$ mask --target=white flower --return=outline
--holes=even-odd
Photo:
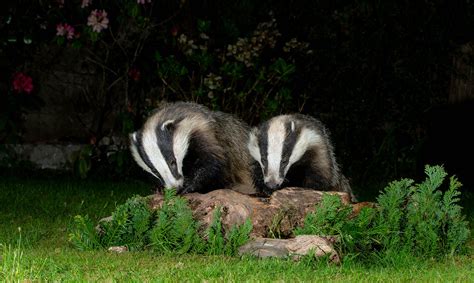
[[[88,18],[88,20],[87,25],[92,27],[92,30],[99,33],[100,32],[104,29],[108,28],[109,19],[107,18],[107,14],[105,10],[93,10]]]

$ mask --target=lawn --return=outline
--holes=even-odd
[[[136,252],[116,254],[105,251],[83,252],[74,249],[67,241],[67,235],[76,214],[88,214],[93,220],[110,215],[117,204],[121,204],[128,198],[136,194],[145,195],[152,193],[150,186],[139,182],[116,183],[108,181],[69,181],[62,179],[20,180],[16,178],[3,178],[0,182],[0,268],[0,281],[22,281],[26,280],[59,281],[205,281],[357,281],[444,281],[474,282],[474,272],[473,241],[470,242],[470,255],[452,258],[439,261],[433,259],[417,260],[402,257],[394,258],[392,263],[387,262],[369,265],[348,258],[339,266],[325,263],[305,260],[298,262],[287,260],[259,260],[251,258],[233,258],[221,256],[203,256],[185,255],[181,256],[161,255],[150,252]],[[472,224],[474,216],[471,212],[469,218]]]

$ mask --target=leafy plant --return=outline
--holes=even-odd
[[[92,145],[87,145],[77,152],[74,158],[74,171],[81,179],[85,179],[88,175],[91,169],[91,160],[93,152],[93,148],[94,149]]]
[[[252,229],[251,221],[247,220],[244,224],[235,226],[225,233],[222,226],[220,209],[215,210],[212,222],[204,233],[200,233],[201,227],[199,223],[193,219],[192,212],[184,198],[177,196],[175,190],[166,188],[162,205],[156,212],[152,212],[148,206],[146,199],[138,196],[128,199],[125,204],[118,206],[108,221],[101,222],[97,229],[88,216],[75,216],[75,226],[69,236],[69,241],[77,248],[81,250],[89,250],[105,248],[112,246],[125,246],[130,250],[137,250],[150,249],[161,254],[165,253],[180,254],[189,253],[235,255],[239,247],[249,240],[249,236]]]
[[[308,234],[329,235],[339,234],[344,230],[349,216],[352,210],[350,206],[342,204],[340,197],[336,195],[325,194],[320,203],[315,207],[315,211],[309,214],[305,217],[304,226],[295,230],[296,235]]]
[[[213,214],[213,218],[211,223],[208,228],[206,233],[207,237],[208,246],[207,251],[208,254],[215,255],[221,253],[224,249],[225,241],[224,236],[222,232],[221,212],[221,207],[215,207]]]
[[[402,232],[403,226],[406,220],[403,211],[410,193],[410,188],[414,181],[409,179],[403,179],[401,180],[392,182],[386,187],[384,191],[377,199],[379,206],[379,210],[377,222],[378,223],[379,233],[385,236],[380,240],[383,247],[399,247],[402,243]]]
[[[213,214],[213,219],[206,232],[207,244],[207,254],[215,255],[222,254],[230,256],[236,255],[239,247],[243,245],[249,240],[249,236],[251,231],[253,227],[251,222],[249,218],[242,225],[234,225],[226,234],[224,231],[221,220],[222,212],[220,207],[215,207]]]
[[[365,258],[382,255],[392,255],[400,252],[417,256],[437,257],[448,254],[452,255],[463,251],[469,236],[469,227],[458,203],[460,194],[459,189],[461,185],[454,176],[450,178],[448,190],[443,194],[439,188],[447,175],[442,166],[426,166],[425,171],[427,178],[419,184],[414,184],[413,180],[407,179],[391,182],[377,199],[375,208],[366,207],[361,210],[357,216],[351,216],[352,211],[350,205],[344,205],[337,196],[326,194],[314,212],[307,215],[305,219],[304,226],[296,229],[295,234],[339,235],[338,249],[344,254],[360,255]]]
[[[153,250],[162,253],[167,253],[171,252],[180,254],[185,253],[202,251],[203,246],[203,242],[198,233],[199,226],[197,222],[193,219],[191,210],[188,206],[186,200],[180,197],[177,197],[175,191],[171,189],[166,189],[164,195],[164,199],[162,207],[158,210],[157,218],[149,234],[150,240],[150,244]]]
[[[461,212],[461,207],[458,205],[460,192],[457,190],[462,186],[455,177],[450,177],[449,188],[443,195],[439,188],[447,175],[442,166],[426,166],[425,173],[429,176],[425,181],[412,187],[413,192],[407,203],[406,210],[407,225],[405,231],[404,240],[407,246],[417,255],[424,255],[435,256],[441,254],[448,253],[453,254],[463,249],[466,242],[469,236],[469,231],[468,224]]]
[[[247,218],[246,221],[241,225],[233,226],[228,232],[226,236],[226,243],[224,249],[224,254],[226,255],[233,256],[237,254],[238,248],[242,246],[250,240],[250,234],[253,228],[252,222]]]
[[[99,231],[95,227],[92,220],[87,216],[75,216],[75,225],[72,231],[69,235],[69,241],[77,248],[81,250],[88,250],[102,248],[106,248],[112,246],[125,246],[130,250],[139,250],[144,248],[148,244],[149,240],[147,234],[150,228],[154,214],[149,208],[144,198],[137,196],[127,200],[125,204],[118,206],[112,215],[110,220],[101,222],[99,226]]]
[[[128,199],[123,205],[118,206],[114,213],[112,214],[111,221],[106,221],[101,227],[103,230],[101,241],[105,247],[116,246],[122,245],[126,246],[131,250],[142,249],[149,242],[146,234],[150,228],[152,223],[153,213],[150,209],[145,199],[139,196]]]
[[[69,239],[70,243],[74,245],[77,249],[82,250],[91,250],[96,249],[102,246],[99,240],[98,234],[94,227],[92,220],[90,219],[88,215],[83,216],[79,215],[74,217],[74,221],[75,227],[73,231],[69,235]]]

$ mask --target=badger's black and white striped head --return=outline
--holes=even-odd
[[[322,142],[322,137],[315,130],[308,127],[290,115],[282,115],[273,118],[251,131],[248,148],[253,158],[258,161],[262,169],[264,178],[265,185],[271,189],[277,189],[283,184],[286,175],[293,164],[300,160],[308,149]]]
[[[183,161],[186,155],[193,132],[200,127],[204,127],[207,122],[203,119],[195,116],[173,119],[164,119],[159,113],[147,120],[142,130],[135,132],[130,135],[131,145],[130,147],[133,157],[140,167],[160,180],[167,187],[182,188],[184,183],[183,166]]]

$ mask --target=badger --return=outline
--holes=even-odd
[[[330,134],[322,122],[311,116],[299,114],[279,115],[253,128],[249,136],[248,149],[252,157],[259,163],[262,170],[263,182],[256,182],[264,185],[259,188],[263,193],[268,194],[283,187],[292,186],[310,188],[321,190],[331,190],[348,192],[353,202],[355,199],[347,179],[342,175],[334,154],[334,149],[330,139]]]
[[[146,121],[141,129],[130,135],[130,149],[134,159],[141,168],[155,177],[162,186],[176,188],[178,194],[183,194],[193,192],[207,192],[214,189],[236,186],[253,187],[252,158],[247,150],[246,143],[249,137],[250,127],[240,120],[229,114],[210,110],[204,106],[189,102],[178,102],[165,104],[154,112]]]

